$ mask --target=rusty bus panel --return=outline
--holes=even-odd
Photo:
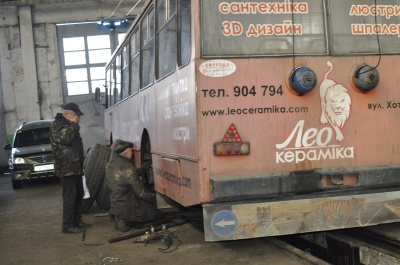
[[[162,163],[161,166],[161,176],[156,175],[161,178],[161,186],[163,191],[163,195],[167,196],[177,202],[182,202],[182,194],[181,190],[182,182],[182,177],[180,171],[180,165],[178,160],[166,158],[161,158]],[[157,185],[160,180],[158,179],[155,183],[157,188]]]
[[[182,183],[181,187],[182,191],[182,200],[180,203],[185,206],[197,205],[199,201],[202,201],[202,196],[204,192],[206,186],[208,191],[208,185],[204,185],[201,181],[202,181],[200,174],[201,171],[198,170],[198,163],[194,161],[180,160],[180,165],[182,177]]]
[[[204,206],[204,223],[206,239],[208,241],[233,240],[258,237],[273,236],[339,229],[355,227],[359,227],[400,221],[400,210],[399,191],[379,193],[364,195],[342,196],[334,196],[322,198],[311,197],[306,199],[293,199],[284,201],[262,202],[258,203],[224,204],[213,204]]]
[[[225,95],[226,99],[216,102],[215,98],[209,97],[202,94],[198,95],[201,112],[209,115],[199,115],[202,153],[212,154],[213,143],[220,141],[230,124],[234,123],[243,140],[250,143],[250,153],[246,156],[215,156],[209,160],[210,176],[214,180],[219,176],[241,176],[244,180],[247,175],[263,175],[305,171],[319,169],[342,168],[343,170],[361,167],[381,167],[400,164],[400,143],[396,134],[400,129],[400,123],[394,121],[398,118],[398,109],[393,106],[395,99],[400,98],[400,94],[397,89],[387,89],[395,86],[393,78],[400,69],[393,61],[381,62],[381,68],[388,69],[380,74],[381,83],[372,91],[366,94],[356,91],[352,86],[349,77],[352,68],[356,65],[359,58],[323,58],[297,59],[315,70],[318,80],[316,89],[301,97],[289,92],[285,83],[286,73],[291,67],[289,58],[286,65],[281,58],[281,63],[263,75],[262,79],[256,77],[262,74],[256,70],[251,71],[247,69],[266,69],[269,65],[274,64],[274,59],[268,59],[243,63],[243,61],[229,60],[236,68],[237,73],[230,80],[213,78],[203,75],[198,77],[198,87],[215,87],[220,89],[220,95]],[[335,115],[330,101],[323,110],[321,96],[327,88],[325,82],[342,88],[339,97],[344,99],[339,107],[345,109],[343,115]],[[255,87],[256,94],[235,97],[234,87],[244,88],[242,80],[253,80],[246,87]],[[264,94],[263,87],[273,83],[277,87],[282,87],[283,94],[272,96]],[[334,115],[341,127],[332,122],[326,121],[328,115]],[[374,57],[364,57],[365,61],[373,62]],[[396,178],[392,178],[389,183],[397,183]],[[328,77],[334,80],[326,81]],[[252,174],[248,174],[250,167]],[[367,174],[368,179],[373,176]],[[317,179],[315,184],[321,180]]]
[[[164,158],[157,156],[153,156],[153,165],[155,185],[155,189],[161,194],[184,206],[190,206],[198,204],[201,199],[201,194],[200,192],[201,188],[200,177],[197,173],[197,163],[185,160],[179,161],[174,159]]]

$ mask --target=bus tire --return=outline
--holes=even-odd
[[[106,181],[103,181],[103,183],[99,193],[96,199],[96,202],[100,209],[107,210],[107,211],[110,210],[111,206],[110,195],[110,191],[109,189]]]
[[[85,160],[84,167],[84,171],[86,180],[86,184],[90,194],[90,198],[82,200],[82,213],[87,213],[91,208],[99,193],[103,183],[105,175],[105,166],[109,159],[110,155],[110,149],[107,145],[95,144],[89,151]]]
[[[99,192],[96,198],[96,202],[100,209],[106,210],[108,211],[111,207],[110,195],[110,191],[107,186],[106,181],[103,181],[103,183]],[[114,151],[116,145],[122,141],[118,139],[111,144],[110,149],[110,153],[108,161],[112,160],[115,156],[116,154]]]

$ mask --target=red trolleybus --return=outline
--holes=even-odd
[[[400,88],[400,7],[395,0],[313,0],[240,1],[224,0],[148,0],[106,67],[107,107],[105,113],[105,140],[110,145],[115,138],[134,142],[137,165],[151,158],[159,208],[174,203],[186,207],[202,205],[204,219],[206,241],[232,240],[374,225],[400,221]]]

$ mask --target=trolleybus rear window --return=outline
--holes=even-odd
[[[324,4],[322,0],[318,1],[301,1],[294,3],[295,7],[292,10],[290,1],[260,2],[203,0],[201,8],[202,50],[203,57],[222,56],[254,56],[277,55],[290,55],[294,53],[299,54],[323,54],[327,53],[325,38]],[[293,39],[295,44],[293,48]]]
[[[228,1],[203,0],[201,7],[202,57],[216,57],[220,56],[229,57],[264,56],[316,55],[325,54],[337,55],[354,54],[391,54],[400,52],[400,7],[397,0],[388,0],[384,2],[358,0],[354,1],[340,0],[328,0],[325,5],[323,0],[306,0],[293,2],[288,0],[264,1],[254,2],[226,0]]]
[[[334,1],[329,1],[329,8],[331,15],[331,28],[332,52],[334,54],[366,54],[370,53],[375,54],[381,53],[385,54],[400,53],[400,10],[399,1],[394,0],[380,1],[358,1],[336,0]],[[377,34],[379,31],[379,37]]]

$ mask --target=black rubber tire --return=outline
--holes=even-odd
[[[107,211],[111,208],[110,195],[110,191],[107,186],[106,181],[103,181],[103,183],[99,193],[96,198],[96,201],[100,209],[107,210]],[[114,151],[116,144],[117,144],[122,140],[116,139],[118,140],[114,141],[110,147],[110,154],[109,159],[108,161],[112,160],[115,157],[116,153]]]
[[[96,199],[97,205],[98,205],[100,209],[107,210],[107,211],[110,210],[111,206],[110,195],[110,191],[107,184],[107,181],[103,181],[103,183],[99,193]]]
[[[107,145],[95,144],[88,153],[84,163],[84,172],[86,180],[86,184],[88,188],[90,194],[90,198],[83,200],[82,205],[82,213],[88,213],[99,193],[103,183],[105,174],[105,166],[109,159],[110,155],[110,149]]]

